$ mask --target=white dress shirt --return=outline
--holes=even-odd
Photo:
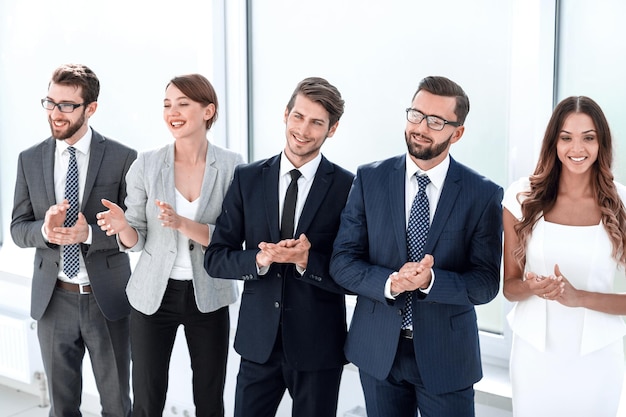
[[[66,178],[70,157],[68,149],[69,145],[64,140],[56,140],[55,158],[54,165],[54,182],[56,203],[61,203],[65,198],[65,190]],[[76,157],[78,170],[79,190],[79,211],[82,204],[87,175],[92,135],[91,128],[88,128],[87,133],[72,146],[76,149]],[[86,267],[81,252],[80,261],[80,268],[77,276],[70,280],[63,271],[63,257],[61,256],[59,272],[58,278],[63,281],[79,284],[84,284],[89,283]],[[91,244],[92,238],[92,229],[89,225],[89,232],[87,240],[82,243]],[[42,226],[42,233],[46,241],[48,240]]]

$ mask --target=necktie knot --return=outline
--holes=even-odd
[[[294,169],[290,171],[291,180],[293,181],[297,181],[302,174],[301,173],[298,169]]]
[[[426,186],[431,182],[430,177],[429,179],[428,175],[420,175],[416,174],[415,173],[419,188],[420,191],[425,191]]]

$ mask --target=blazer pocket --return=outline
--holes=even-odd
[[[234,285],[234,281],[229,279],[225,279],[209,277],[213,288],[219,290],[232,287]]]
[[[460,314],[451,317],[450,319],[451,327],[453,331],[461,331],[467,329],[472,329],[476,327],[476,315],[473,309]]]
[[[107,265],[109,269],[113,269],[123,267],[129,264],[128,255],[125,253],[119,252],[114,254],[107,256]]]
[[[146,282],[153,278],[152,269],[151,270],[152,257],[150,253],[144,249],[140,255],[139,259],[134,269],[128,284],[136,288],[140,289],[144,288]]]

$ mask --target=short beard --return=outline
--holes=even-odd
[[[81,117],[74,123],[70,123],[66,131],[62,134],[57,137],[55,135],[55,128],[54,123],[50,117],[49,119],[49,124],[51,129],[51,133],[53,137],[58,140],[65,140],[72,137],[77,132],[81,129],[85,122],[85,111],[84,108]]]
[[[405,132],[405,139],[407,146],[408,151],[410,155],[417,159],[422,160],[430,160],[440,155],[447,149],[451,142],[452,134],[443,142],[437,145],[434,145],[428,148],[421,147],[418,145],[414,145],[411,143],[410,136]]]

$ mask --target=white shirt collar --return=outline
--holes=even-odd
[[[72,145],[75,149],[85,155],[89,153],[90,146],[92,138],[92,132],[91,128],[88,128],[84,136],[79,139],[74,145]],[[68,149],[69,145],[63,140],[56,140],[57,149],[61,154]]]
[[[314,177],[317,170],[321,162],[322,153],[318,153],[318,155],[312,160],[306,163],[297,169],[301,172],[303,178],[308,181]],[[295,168],[293,165],[285,155],[283,151],[281,154],[280,167],[280,176],[281,178]]]
[[[436,187],[437,189],[441,189],[445,180],[448,170],[450,163],[450,158],[449,153],[446,157],[441,163],[427,171],[422,170],[416,165],[407,152],[406,157],[406,180],[410,181],[411,179],[416,173],[421,174],[427,174],[430,180],[432,185]]]

